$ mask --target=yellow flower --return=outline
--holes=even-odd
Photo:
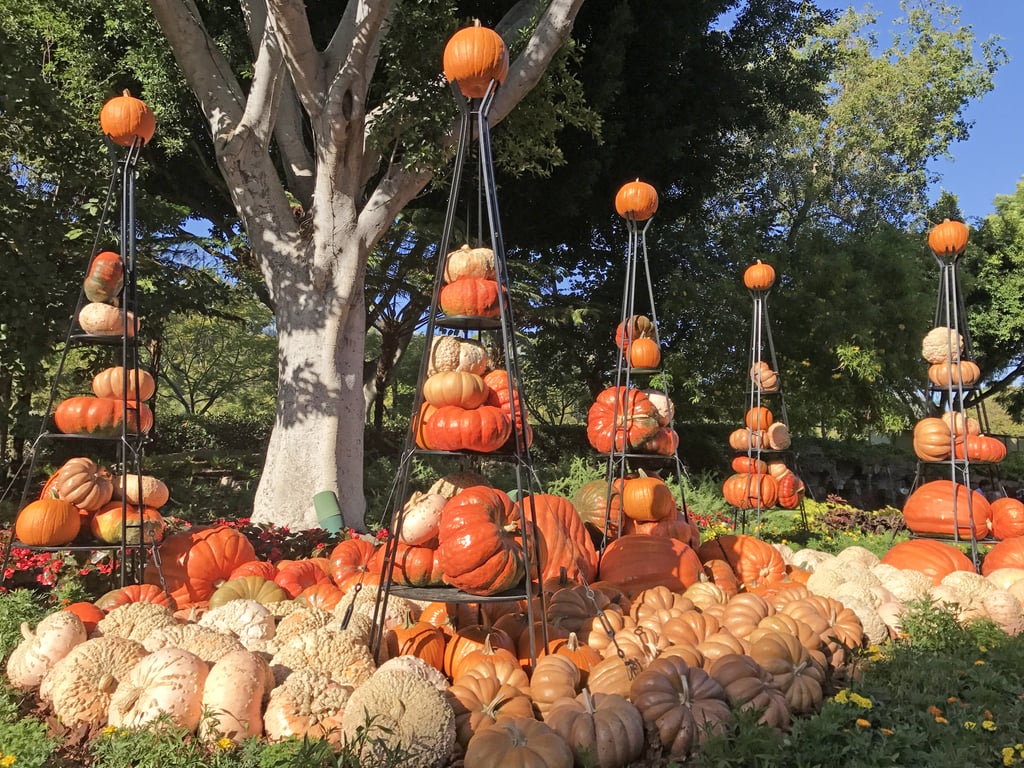
[[[871,709],[873,705],[871,701],[867,698],[855,693],[851,693],[849,698],[851,702],[864,709]]]
[[[891,729],[887,728],[882,728],[881,727],[880,732],[885,735],[893,735],[894,733],[895,732]]]
[[[943,724],[947,724],[948,720],[944,717],[940,716],[935,716],[934,720],[938,723]]]
[[[1006,766],[1012,766],[1016,762],[1015,757],[1015,750],[1011,747],[1005,747],[1001,750],[1003,765]]]
[[[871,728],[871,723],[867,720],[862,718],[858,718],[855,722],[858,727],[865,728]]]
[[[973,721],[968,721],[964,722],[964,728],[968,730],[974,730],[976,727],[976,723]]]
[[[3,768],[10,768],[10,766],[13,766],[17,759],[15,755],[11,754],[3,757],[0,761],[0,766],[3,766]]]
[[[928,707],[927,712],[932,715],[936,717],[942,715],[942,710],[935,706],[932,705]]]
[[[230,738],[226,737],[222,737],[216,742],[216,746],[221,750],[229,750],[234,746],[234,742]]]
[[[985,661],[979,659],[974,662],[975,667],[976,666],[980,666],[985,665]]]
[[[108,725],[103,728],[102,733],[103,736],[110,737],[114,735],[117,731],[117,727],[112,725]]]
[[[841,689],[834,697],[834,701],[841,704],[843,703],[847,703],[848,699],[848,689]]]
[[[987,647],[985,646],[979,646],[979,651],[983,653],[987,652]]]
[[[982,728],[987,731],[992,732],[997,730],[996,724],[991,720],[984,720],[981,724]]]

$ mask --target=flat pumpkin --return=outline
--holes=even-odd
[[[620,537],[606,547],[601,557],[598,572],[599,578],[617,585],[628,595],[634,595],[650,587],[663,585],[680,592],[700,579],[701,563],[693,549],[681,541],[673,538],[628,534]]]
[[[94,395],[101,398],[121,399],[125,397],[129,400],[148,400],[155,394],[156,386],[152,374],[144,369],[127,369],[122,366],[112,366],[101,371],[93,377],[91,384]]]
[[[448,253],[446,257],[443,278],[446,284],[464,278],[479,278],[491,280],[496,280],[495,255],[493,249],[486,247],[474,248],[465,243],[460,248]]]
[[[421,429],[425,444],[436,450],[457,451],[463,450],[487,453],[500,449],[511,436],[511,421],[498,407],[483,405],[473,409],[467,409],[451,405],[438,408],[423,423]]]
[[[904,504],[903,515],[908,528],[914,533],[928,535],[956,536],[963,539],[983,538],[987,535],[991,512],[988,502],[981,494],[973,493],[964,485],[950,480],[935,480],[924,484],[913,491]]]
[[[479,375],[463,371],[442,371],[427,377],[423,384],[423,397],[426,402],[438,408],[448,405],[452,405],[467,409],[474,409],[483,404],[488,397],[489,389],[484,383],[484,379]]]
[[[975,571],[974,564],[962,551],[953,545],[931,539],[911,539],[898,543],[889,549],[881,559],[881,563],[903,570],[914,570],[922,573],[929,577],[935,585],[940,584],[943,578],[954,571]]]
[[[255,550],[247,538],[237,530],[224,526],[215,526],[177,533],[167,537],[159,548],[164,581],[170,594],[180,609],[208,601],[218,586],[227,581],[234,569],[244,563],[256,559]],[[145,581],[151,584],[159,583],[160,573],[151,562],[146,568]]]
[[[124,402],[119,400],[86,396],[75,396],[62,401],[54,411],[53,417],[57,429],[64,434],[79,434],[100,437],[114,437],[122,435],[122,427],[130,434],[148,433],[153,425],[153,413],[145,403],[128,402],[127,409]]]
[[[498,318],[500,313],[499,287],[496,280],[479,278],[463,278],[447,284],[441,290],[439,296],[439,304],[443,312],[450,317],[469,317]]]

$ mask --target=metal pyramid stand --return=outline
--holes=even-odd
[[[994,539],[979,540],[975,533],[974,496],[972,489],[972,463],[978,465],[979,473],[983,473],[1006,495],[996,466],[990,463],[972,462],[966,449],[962,450],[963,458],[956,458],[955,446],[964,439],[957,433],[956,424],[967,425],[969,410],[977,420],[982,434],[987,434],[989,428],[987,414],[983,400],[971,397],[971,393],[980,388],[980,383],[970,386],[964,385],[961,373],[961,363],[974,358],[968,322],[968,315],[959,277],[959,263],[967,243],[964,239],[964,248],[939,250],[929,246],[939,269],[938,292],[933,326],[951,328],[946,358],[954,362],[957,376],[951,375],[945,386],[936,386],[929,381],[927,391],[933,412],[949,412],[951,457],[944,462],[930,462],[919,460],[911,493],[924,482],[929,467],[945,465],[954,490],[958,484],[967,488],[966,509],[962,509],[958,493],[953,492],[952,505],[953,529],[951,539],[956,544],[969,544],[971,559],[976,569],[980,568],[979,543],[994,543]],[[960,536],[960,522],[964,517],[971,532],[969,537]],[[955,349],[954,344],[962,338],[962,350]]]
[[[492,80],[482,98],[466,99],[455,81],[451,87],[460,111],[453,179],[440,243],[437,250],[438,262],[425,334],[425,351],[420,367],[411,420],[391,497],[391,522],[385,546],[380,588],[374,610],[370,649],[377,658],[383,644],[387,604],[392,594],[411,599],[482,604],[523,600],[530,628],[540,622],[542,630],[540,639],[530,632],[530,654],[534,662],[548,642],[541,574],[538,536],[526,536],[522,549],[524,580],[523,586],[495,595],[471,594],[448,586],[417,588],[394,584],[394,570],[403,523],[413,457],[426,454],[447,455],[464,465],[485,458],[502,458],[514,464],[516,488],[509,493],[515,502],[540,492],[540,483],[534,471],[529,448],[526,400],[521,384],[519,358],[515,338],[516,327],[511,304],[509,276],[500,222],[488,115],[496,95],[498,83]],[[456,452],[425,449],[416,445],[417,419],[423,404],[423,383],[427,377],[431,345],[435,337],[452,333],[481,338],[482,333],[494,333],[493,343],[508,373],[508,395],[511,406],[512,434],[505,448],[495,453]],[[494,254],[500,309],[498,319],[440,315],[440,290],[444,283],[445,255],[453,247],[452,236],[459,201],[464,167],[474,139],[478,149],[479,194],[483,199],[480,227],[486,217],[491,248]],[[518,503],[520,531],[537,530],[533,504]]]
[[[746,406],[748,413],[772,404],[773,423],[784,424],[788,435],[790,425],[769,315],[769,296],[775,280],[766,288],[748,288],[752,301],[752,317],[748,359],[748,380]],[[750,462],[786,461],[789,469],[798,476],[795,455],[788,449],[772,449],[764,445],[764,439],[747,441],[746,456]],[[755,473],[747,472],[748,492],[746,496],[754,502],[749,509],[739,509],[739,525],[741,532],[746,533],[749,513],[753,513],[755,517],[754,535],[760,535],[763,507],[759,476]],[[763,364],[767,364],[778,379],[777,387],[767,389],[761,386],[760,375],[755,375],[755,371],[759,372]],[[806,513],[802,495],[797,507],[800,513],[802,524],[807,527]]]
[[[670,455],[630,452],[624,428],[621,436],[616,425],[606,463],[607,490],[604,526],[599,548],[601,553],[614,537],[613,532],[621,532],[625,521],[620,503],[616,520],[612,520],[614,490],[617,484],[621,487],[632,467],[656,473],[668,466],[674,472],[678,490],[677,504],[684,520],[689,521],[689,513],[685,502],[684,467],[678,453],[678,444]],[[646,234],[653,220],[653,214],[641,220],[627,212],[624,216],[628,236],[626,255],[626,275],[620,311],[620,328],[631,335],[630,321],[637,313],[637,282],[641,279],[647,302],[644,310],[649,313],[654,329],[654,341],[661,347],[660,334],[647,249]],[[626,392],[640,384],[647,385],[653,377],[657,377],[657,385],[664,397],[669,400],[667,377],[661,368],[635,368],[629,364],[627,349],[618,348],[614,385],[617,392]],[[618,396],[615,403],[613,424],[617,425],[626,416],[618,412],[620,407],[628,407],[627,397]],[[666,427],[675,433],[675,409]]]
[[[131,376],[138,382],[140,371],[139,345],[136,328],[130,325],[138,315],[138,286],[136,256],[136,184],[137,164],[144,142],[137,136],[120,157],[116,154],[121,148],[107,137],[106,142],[115,164],[90,258],[98,253],[101,234],[109,219],[109,209],[120,180],[121,199],[119,232],[121,255],[124,267],[124,281],[118,302],[125,318],[122,334],[118,336],[100,336],[87,333],[77,323],[78,314],[87,301],[83,289],[80,293],[64,342],[62,353],[51,383],[49,398],[39,432],[30,450],[19,508],[23,508],[30,500],[36,463],[43,446],[57,441],[78,442],[84,445],[116,442],[117,469],[113,482],[125,485],[128,475],[136,475],[139,484],[138,497],[142,498],[142,465],[146,435],[129,427],[129,415],[134,413],[134,424],[140,424],[139,406],[127,395]],[[120,346],[120,364],[129,375],[124,376],[122,399],[124,409],[120,434],[114,438],[51,431],[50,427],[69,355],[73,348],[90,346]],[[121,539],[118,544],[93,543],[58,546],[28,546],[12,539],[4,552],[0,572],[1,582],[14,547],[20,547],[35,551],[64,552],[110,552],[116,559],[116,581],[120,587],[141,582],[148,550],[152,550],[154,562],[162,580],[158,548],[145,540],[145,527],[141,512],[138,523],[128,522],[127,508],[130,504],[122,493]]]

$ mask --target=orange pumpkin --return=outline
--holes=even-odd
[[[961,222],[948,219],[944,219],[941,223],[932,228],[928,236],[928,245],[937,256],[954,256],[960,254],[965,248],[969,238],[969,231],[967,226]]]
[[[445,47],[443,55],[443,70],[448,83],[455,82],[466,98],[483,98],[492,81],[501,84],[507,75],[509,66],[508,51],[500,35],[493,30],[482,26],[477,19],[473,26],[461,29],[451,37]]]
[[[985,556],[982,565],[982,574],[986,576],[1001,568],[1024,568],[1024,536],[1017,536],[1010,538],[1004,539],[993,546]]]
[[[280,567],[274,578],[274,582],[288,593],[289,598],[294,599],[308,587],[318,584],[331,582],[330,576],[320,567],[310,560],[297,560]]]
[[[654,187],[648,183],[637,180],[624,184],[618,191],[615,198],[615,209],[620,216],[628,220],[637,221],[643,221],[651,218],[658,209],[658,196]]]
[[[992,535],[999,540],[1024,535],[1024,502],[1010,497],[1002,497],[990,503],[991,515],[991,525]]]
[[[736,473],[727,478],[723,485],[723,495],[727,503],[739,509],[769,508],[775,505],[778,499],[778,490],[776,480],[769,474],[762,474]]]
[[[954,456],[958,459],[967,459],[974,462],[997,463],[1006,458],[1006,445],[998,438],[982,435],[972,435],[968,434],[954,443]]]
[[[127,392],[127,400],[148,400],[155,394],[156,386],[152,375],[144,369],[135,370],[131,369],[126,370],[123,366],[113,366],[105,369],[94,376],[92,380],[92,389],[95,396],[100,398],[119,399],[124,398]]]
[[[669,517],[676,512],[676,502],[671,490],[662,478],[649,476],[627,478],[621,491],[622,508],[626,516],[634,520],[645,521],[658,521]]]
[[[961,538],[982,538],[987,535],[991,511],[987,501],[980,493],[972,493],[965,485],[948,480],[935,480],[919,486],[907,499],[903,508],[904,518],[908,528],[915,533],[948,536],[956,535]]]
[[[623,352],[627,351],[631,341],[642,338],[648,338],[652,339],[656,337],[656,329],[651,319],[644,315],[632,315],[626,321],[618,323],[615,336],[615,343]]]
[[[571,582],[577,582],[582,578],[587,584],[593,581],[597,570],[598,556],[589,533],[569,499],[551,494],[531,494],[515,505],[513,514],[517,517],[522,513],[529,529],[538,531],[537,542],[542,582],[562,575]]]
[[[731,568],[741,583],[748,587],[755,585],[780,581],[785,577],[785,564],[779,552],[771,545],[753,536],[742,534],[727,534],[703,543],[698,551],[699,557],[703,564],[713,560],[724,560]]]
[[[102,610],[108,612],[121,605],[138,602],[150,603],[163,606],[176,611],[177,606],[173,599],[157,584],[139,584],[137,585],[128,585],[124,587],[109,591],[95,601],[95,605]]]
[[[498,407],[483,405],[473,409],[467,409],[451,405],[438,408],[424,423],[422,429],[424,442],[434,450],[459,451],[465,450],[487,453],[500,449],[511,436],[511,421]]]
[[[120,255],[112,251],[101,251],[92,260],[82,287],[86,297],[91,302],[109,302],[118,296],[123,286],[124,274],[124,265]]]
[[[95,538],[106,543],[120,543],[123,536],[128,544],[132,544],[160,542],[163,538],[166,525],[163,517],[156,508],[145,506],[141,508],[128,504],[123,510],[121,501],[112,501],[101,507],[90,519],[90,531]]]
[[[236,567],[257,558],[253,546],[245,536],[235,529],[224,526],[204,527],[169,535],[159,547],[164,582],[170,595],[181,609],[208,601],[218,586],[227,580]],[[151,562],[145,569],[145,581],[150,584],[159,584],[161,573]]]
[[[466,316],[471,317],[496,318],[500,315],[499,288],[497,281],[479,278],[462,278],[446,285],[440,290],[439,303],[442,310],[447,316],[454,317]]]
[[[939,462],[949,459],[953,450],[953,435],[949,424],[941,418],[928,418],[920,419],[914,427],[913,438],[913,447],[916,455],[923,461]]]
[[[103,132],[116,144],[127,147],[132,145],[137,138],[144,144],[148,144],[155,132],[156,124],[155,115],[144,102],[131,96],[129,90],[125,89],[121,96],[116,96],[105,103],[100,112],[100,125]]]
[[[463,371],[442,371],[427,377],[423,384],[423,397],[426,402],[438,408],[448,405],[452,405],[467,409],[474,409],[483,404],[488,396],[489,389],[481,376]]]
[[[59,404],[52,415],[57,429],[64,434],[79,434],[100,437],[115,437],[121,434],[123,425],[128,434],[148,433],[153,425],[153,413],[146,404],[130,401],[126,406],[122,400],[85,396],[74,396],[66,399]]]
[[[747,474],[763,474],[768,472],[768,466],[765,461],[748,456],[738,456],[732,459],[731,466],[734,473]]]
[[[91,635],[96,628],[98,624],[106,615],[105,611],[92,602],[81,601],[72,603],[64,607],[63,610],[73,613],[79,617],[82,621],[87,633]]]
[[[69,501],[53,498],[46,498],[31,502],[19,512],[15,522],[15,540],[29,546],[60,546],[68,544],[78,535],[81,523],[79,509]]]
[[[627,361],[630,367],[641,369],[650,369],[657,368],[661,361],[661,354],[658,342],[651,338],[639,338],[632,341],[629,345],[627,355]]]
[[[364,586],[373,585],[379,582],[379,576],[375,578],[374,569],[376,547],[374,543],[357,537],[340,541],[329,554],[332,581],[341,589],[347,591],[357,584]]]
[[[766,430],[773,424],[774,420],[772,412],[766,407],[762,406],[758,406],[749,409],[745,415],[745,425],[750,429],[756,431],[762,431]]]
[[[662,585],[681,591],[699,580],[701,572],[700,561],[693,549],[679,540],[672,538],[631,534],[620,537],[607,546],[601,558],[598,571],[600,579],[617,585],[628,595],[632,596],[650,587]]]
[[[916,570],[928,576],[935,585],[939,585],[945,576],[955,571],[975,571],[974,565],[964,553],[953,545],[930,539],[913,539],[896,544],[890,548],[881,559],[882,563],[904,570]]]
[[[599,394],[588,411],[587,436],[592,447],[600,453],[610,453],[613,448],[617,451],[638,447],[651,438],[659,428],[656,407],[642,390],[614,386],[606,389]]]
[[[962,387],[970,387],[976,384],[980,378],[980,368],[976,363],[966,360],[946,361],[930,365],[928,372],[928,377],[933,386],[944,388],[951,386],[955,388]]]
[[[774,268],[758,259],[755,264],[751,265],[744,270],[743,281],[745,286],[751,291],[760,292],[768,291],[774,285],[776,274]]]

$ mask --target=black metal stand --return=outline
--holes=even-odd
[[[523,536],[523,571],[526,575],[522,586],[496,595],[482,596],[447,587],[412,588],[394,584],[393,579],[399,540],[404,521],[404,504],[409,495],[409,481],[413,457],[423,454],[448,455],[465,463],[478,461],[482,458],[499,458],[513,463],[516,481],[515,495],[518,502],[540,491],[540,484],[533,470],[529,449],[526,398],[521,386],[519,358],[515,338],[515,324],[509,290],[510,283],[500,223],[488,114],[496,94],[497,83],[492,82],[483,98],[467,100],[454,82],[451,88],[461,111],[452,185],[440,242],[437,250],[438,262],[425,334],[425,353],[421,362],[411,424],[405,443],[392,493],[392,512],[381,577],[381,586],[374,611],[370,650],[377,656],[382,645],[387,605],[390,595],[434,601],[475,603],[524,601],[530,627],[539,621],[543,627],[541,643],[547,643],[539,548],[536,536]],[[485,333],[493,335],[493,344],[508,374],[508,395],[511,413],[512,434],[504,450],[487,454],[429,450],[418,447],[416,439],[417,419],[423,404],[423,384],[427,377],[431,346],[436,336],[457,334],[480,341]],[[445,254],[455,246],[452,237],[466,159],[474,139],[478,146],[479,191],[483,199],[478,236],[483,240],[483,222],[486,217],[498,286],[499,314],[497,318],[457,317],[445,316],[440,313],[440,292],[444,282]],[[520,502],[518,524],[521,531],[537,530],[532,504]],[[537,639],[530,633],[530,657],[535,661],[538,654]]]
[[[121,198],[119,231],[121,255],[124,266],[124,283],[118,301],[124,320],[121,336],[94,335],[84,331],[78,323],[78,313],[88,302],[82,290],[66,335],[60,360],[53,378],[46,409],[39,432],[30,450],[30,457],[22,468],[26,473],[19,508],[23,508],[31,499],[36,466],[42,447],[60,442],[82,445],[113,452],[117,468],[114,480],[125,490],[128,476],[138,477],[138,499],[142,498],[141,482],[146,435],[141,429],[131,430],[132,423],[141,427],[141,403],[129,396],[130,382],[139,382],[140,362],[137,320],[139,303],[136,252],[136,167],[143,144],[138,138],[119,159],[116,154],[119,148],[108,142],[114,162],[111,182],[90,260],[95,257],[114,193],[120,181]],[[50,429],[69,355],[73,348],[90,347],[120,347],[119,361],[125,372],[121,400],[123,411],[120,436],[106,437],[61,433]],[[119,586],[141,582],[147,557],[150,551],[160,573],[157,548],[146,540],[146,527],[141,507],[138,522],[129,522],[127,493],[121,493],[121,541],[116,544],[91,543],[61,546],[30,546],[11,538],[4,550],[0,575],[1,583],[14,549],[20,548],[32,551],[85,553],[106,552],[116,558],[116,581]]]

